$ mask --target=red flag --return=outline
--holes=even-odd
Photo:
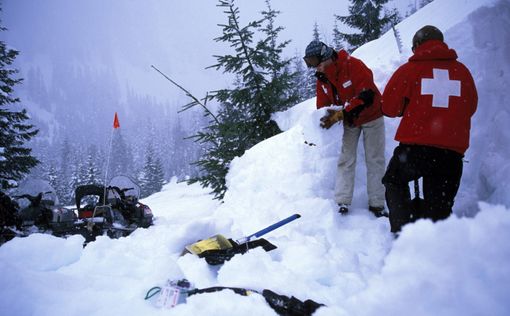
[[[117,112],[115,112],[114,120],[113,124],[113,128],[116,129],[116,128],[120,128],[119,120],[118,119]]]

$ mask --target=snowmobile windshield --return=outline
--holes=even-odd
[[[53,187],[48,183],[50,182],[40,179],[29,179],[20,183],[20,185],[14,191],[13,195],[17,200],[17,202],[22,209],[29,206],[31,202],[31,199],[36,199],[40,193],[42,196],[41,201],[48,205],[58,205],[59,202],[57,196]]]
[[[120,189],[124,194],[125,197],[129,199],[134,199],[138,200],[140,195],[140,188],[130,177],[124,176],[115,176],[115,177],[111,179],[109,183],[109,187],[116,187]]]

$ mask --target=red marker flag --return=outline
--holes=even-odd
[[[116,128],[120,128],[120,126],[117,113],[116,111],[115,113],[113,125],[113,128],[116,129]]]

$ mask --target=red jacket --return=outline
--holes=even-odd
[[[398,68],[387,84],[384,91],[382,108],[383,114],[390,117],[403,116],[394,139],[404,144],[417,144],[449,149],[464,154],[469,146],[469,141],[471,118],[477,107],[478,97],[474,81],[468,69],[461,63],[457,61],[457,54],[444,43],[437,40],[430,40],[418,46],[413,56],[409,58],[409,62]]]
[[[325,83],[317,79],[316,103],[317,109],[331,105],[343,105],[349,102],[350,106],[346,106],[347,111],[354,107],[361,105],[363,101],[357,98],[362,90],[371,89],[374,93],[374,97],[373,104],[368,107],[361,112],[358,118],[352,122],[356,126],[367,123],[382,116],[381,107],[381,95],[373,80],[373,75],[371,70],[360,60],[347,54],[344,50],[340,50],[337,54],[338,59],[325,70],[325,74],[330,83]],[[335,101],[334,90],[329,84],[333,84],[337,91],[337,99]]]

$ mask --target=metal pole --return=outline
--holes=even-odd
[[[107,158],[107,162],[105,170],[104,192],[104,198],[103,205],[106,205],[107,197],[107,189],[108,171],[110,162],[110,158],[112,146],[113,138],[113,133],[115,130],[115,128],[113,128],[111,133],[108,152]]]

